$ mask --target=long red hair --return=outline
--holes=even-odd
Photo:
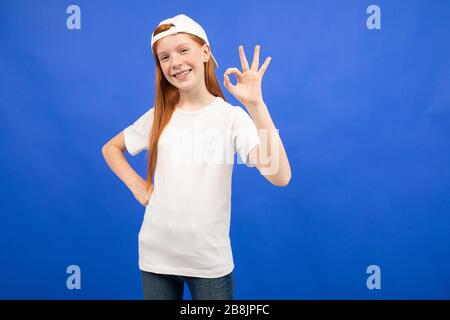
[[[156,67],[155,82],[154,115],[153,124],[150,135],[149,142],[149,152],[147,176],[147,189],[153,188],[153,179],[157,158],[157,148],[159,139],[163,130],[169,122],[177,104],[180,98],[179,90],[166,79],[162,71],[156,50],[159,40],[153,44],[153,55]],[[217,79],[215,72],[215,67],[212,57],[204,64],[205,70],[205,81],[206,87],[211,94],[218,96],[225,100],[225,99]],[[156,35],[171,28],[173,24],[163,24],[155,28],[154,35]],[[206,42],[202,39],[194,35],[186,33],[190,38],[202,47]]]

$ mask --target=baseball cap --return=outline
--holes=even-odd
[[[151,44],[151,48],[153,52],[153,46],[156,41],[166,36],[176,34],[180,32],[183,32],[195,35],[203,39],[209,46],[211,49],[206,33],[202,27],[196,22],[188,16],[183,14],[179,14],[171,18],[166,19],[160,22],[157,26],[164,24],[173,24],[174,26],[167,30],[156,35],[152,32]],[[218,64],[211,52],[211,57],[215,63],[215,67],[218,68]]]

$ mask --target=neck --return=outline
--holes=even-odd
[[[195,87],[187,91],[180,90],[180,100],[177,107],[183,110],[193,111],[194,110],[199,109],[211,103],[215,97],[215,96],[210,93],[207,89],[205,84],[203,82],[203,85]]]

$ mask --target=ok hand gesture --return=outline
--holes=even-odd
[[[253,62],[250,68],[249,68],[242,44],[239,48],[239,52],[242,69],[242,73],[238,68],[228,68],[224,75],[224,85],[227,90],[247,108],[252,108],[263,102],[262,91],[261,86],[262,78],[271,60],[271,57],[266,58],[263,64],[259,70],[259,59],[260,47],[259,45],[255,46]],[[229,78],[229,74],[234,74],[237,79],[237,84],[233,85]]]

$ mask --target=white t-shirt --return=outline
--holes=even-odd
[[[248,163],[248,154],[259,142],[258,131],[251,117],[240,107],[231,105],[220,97],[216,97],[212,103],[198,110],[188,111],[176,108],[172,117],[160,136],[158,144],[158,154],[154,177],[154,189],[149,200],[139,234],[139,268],[144,271],[165,274],[210,278],[223,276],[231,272],[234,268],[231,244],[229,235],[231,212],[231,185],[234,156],[237,151],[247,166],[254,167]],[[153,107],[123,131],[127,150],[133,156],[148,148],[150,131],[153,124]]]

